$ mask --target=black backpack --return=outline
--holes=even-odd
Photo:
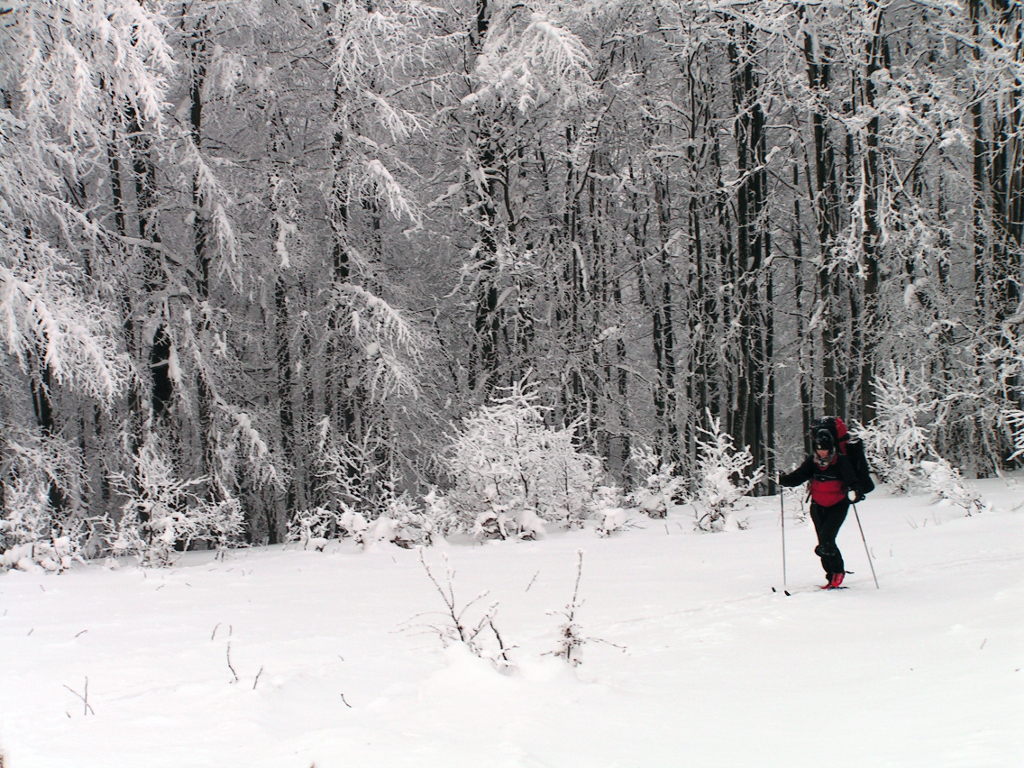
[[[870,473],[870,469],[862,441],[855,439],[847,439],[840,444],[845,447],[845,453],[851,464],[859,484],[859,489],[862,494],[866,494],[874,490],[875,486]]]
[[[856,476],[861,493],[866,494],[874,490],[875,486],[871,476],[870,469],[862,441],[850,438],[846,425],[840,417],[823,417],[814,421],[812,425],[812,441],[814,433],[820,429],[827,429],[838,445],[841,453],[846,456],[852,467]]]

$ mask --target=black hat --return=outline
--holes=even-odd
[[[825,428],[818,428],[813,435],[813,444],[815,450],[826,450],[831,453],[834,449],[834,440],[830,431]]]

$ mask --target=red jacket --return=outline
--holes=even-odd
[[[790,474],[780,477],[780,484],[787,487],[797,486],[809,480],[812,501],[823,507],[830,507],[847,499],[848,490],[859,490],[855,473],[848,459],[840,453],[836,453],[829,464],[824,467],[819,466],[814,455],[808,456],[800,467]]]

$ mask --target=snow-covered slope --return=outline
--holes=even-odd
[[[602,768],[608,766],[951,767],[1024,766],[1024,481],[991,480],[976,484],[996,509],[968,519],[959,508],[876,493],[858,509],[882,589],[876,590],[853,515],[838,537],[849,567],[848,589],[823,593],[810,522],[798,522],[795,497],[787,497],[788,597],[783,594],[778,498],[760,499],[737,516],[748,529],[718,534],[694,533],[690,508],[606,539],[589,530],[554,533],[535,543],[451,543],[422,553],[443,586],[447,557],[459,608],[487,591],[464,615],[470,625],[497,601],[496,625],[515,667],[501,671],[458,645],[445,649],[434,627],[444,625],[444,604],[415,552],[387,546],[363,553],[350,542],[331,542],[323,553],[279,547],[232,552],[223,563],[193,552],[166,571],[88,564],[58,576],[15,572],[0,575],[0,745],[4,768],[283,768],[391,766]],[[573,589],[579,550],[584,552],[576,620],[588,640],[576,669],[552,655]]]

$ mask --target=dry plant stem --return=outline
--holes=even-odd
[[[459,619],[461,617],[456,613],[452,581],[453,573],[448,565],[446,556],[445,559],[448,591],[446,592],[437,579],[426,562],[423,550],[420,548],[420,560],[429,578],[441,596],[448,610],[450,616],[461,641],[466,642],[466,634]]]
[[[62,686],[74,694],[83,701],[84,707],[83,715],[87,715],[91,713],[95,715],[95,712],[88,701],[88,677],[86,677],[84,684],[84,695],[79,693],[66,685]]]
[[[229,639],[227,645],[226,656],[227,664],[234,678],[234,682],[239,682],[239,677],[231,662],[230,653],[231,644]]]
[[[507,652],[512,649],[506,647],[493,621],[493,616],[488,618],[488,624],[494,633],[498,643],[501,652],[500,655],[501,659],[510,663],[510,661],[507,656]]]
[[[568,618],[572,621],[574,617],[575,610],[579,607],[578,598],[578,591],[581,579],[582,572],[583,552],[581,549],[576,552],[578,556],[577,571],[572,601],[569,607],[571,608]]]

